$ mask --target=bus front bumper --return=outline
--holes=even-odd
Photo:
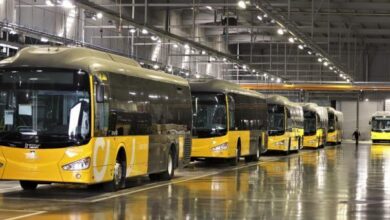
[[[371,132],[371,139],[374,141],[390,141],[390,132]]]
[[[335,132],[331,132],[333,133],[328,133],[327,138],[327,142],[334,143],[338,142],[337,137],[337,133]]]
[[[221,137],[205,138],[193,138],[192,141],[191,158],[230,158],[235,156],[235,147],[230,147],[228,143],[228,139],[225,135]]]
[[[318,148],[319,146],[319,140],[317,136],[316,135],[313,135],[309,136],[304,136],[304,140],[303,147],[310,148]]]
[[[284,135],[282,136],[270,136],[268,137],[268,141],[267,150],[270,151],[287,151],[288,149],[288,142],[287,137],[286,139]]]
[[[91,182],[90,168],[82,170],[66,170],[62,167],[66,164],[69,164],[69,161],[77,161],[80,155],[77,154],[72,148],[50,149],[28,149],[8,147],[0,147],[1,151],[0,156],[0,180],[20,180],[41,182],[45,182],[49,183],[54,182],[76,183],[87,184]]]

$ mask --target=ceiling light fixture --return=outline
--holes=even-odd
[[[288,40],[290,43],[294,43],[295,41],[296,40],[292,37],[289,37]]]

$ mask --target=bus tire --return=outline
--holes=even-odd
[[[23,190],[27,191],[31,191],[36,190],[36,189],[38,185],[38,183],[37,182],[29,181],[20,181],[20,186],[21,186]]]
[[[174,177],[175,165],[175,156],[174,152],[171,147],[169,152],[168,157],[167,167],[165,171],[158,173],[149,174],[149,178],[153,181],[159,181],[170,180]]]
[[[239,140],[236,148],[236,153],[235,157],[231,158],[229,162],[231,166],[237,166],[239,162],[241,154],[241,144]]]
[[[126,180],[126,161],[125,157],[121,151],[118,153],[114,167],[114,171],[113,178],[112,180],[103,184],[103,187],[105,191],[112,192],[116,191],[120,189],[125,188]]]
[[[261,152],[261,144],[262,142],[260,138],[258,141],[258,145],[256,149],[256,153],[254,155],[250,155],[245,157],[245,162],[255,162],[259,161]]]

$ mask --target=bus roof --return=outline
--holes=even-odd
[[[343,114],[342,112],[337,110],[332,107],[326,107],[327,111],[332,113],[340,120],[338,121],[342,121],[343,119]]]
[[[272,95],[268,97],[267,98],[267,102],[271,104],[285,105],[289,105],[291,103],[289,99],[283,96],[279,95]]]
[[[15,56],[0,61],[0,68],[17,68],[21,67],[26,68],[58,68],[79,70],[80,69],[89,72],[107,72],[118,73],[131,76],[149,79],[168,83],[184,85],[188,86],[188,82],[183,78],[157,71],[142,68],[135,60],[121,56],[109,53],[82,47],[62,47],[40,46],[32,46],[21,49]]]
[[[390,111],[379,111],[375,112],[372,116],[373,117],[377,117],[390,116]]]
[[[272,95],[268,97],[267,98],[267,102],[273,104],[277,104],[284,105],[291,108],[297,108],[302,109],[302,105],[303,104],[290,101],[287,97],[279,95]]]
[[[229,93],[233,93],[245,95],[252,96],[265,99],[265,97],[263,94],[250,90],[242,88],[237,84],[233,83],[223,80],[213,79],[207,78],[203,78],[201,79],[190,79],[189,82],[191,89],[191,91],[198,92],[208,92]]]

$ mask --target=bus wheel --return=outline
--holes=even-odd
[[[169,152],[167,166],[166,170],[160,173],[157,173],[149,174],[149,178],[153,181],[171,180],[174,176],[175,166],[175,155],[171,148],[171,150]]]
[[[245,158],[245,162],[255,162],[259,161],[261,152],[261,139],[259,139],[258,146],[256,149],[256,153],[254,155],[246,156]]]
[[[240,144],[238,144],[236,150],[236,155],[235,157],[230,159],[230,165],[235,166],[237,166],[239,162],[241,154],[241,149]]]
[[[36,189],[38,185],[38,183],[31,181],[20,181],[20,186],[21,186],[23,190],[29,191],[36,190]]]
[[[105,183],[104,186],[105,191],[113,192],[125,187],[126,177],[126,161],[123,159],[118,155],[114,166],[114,170],[113,179],[109,182]]]

